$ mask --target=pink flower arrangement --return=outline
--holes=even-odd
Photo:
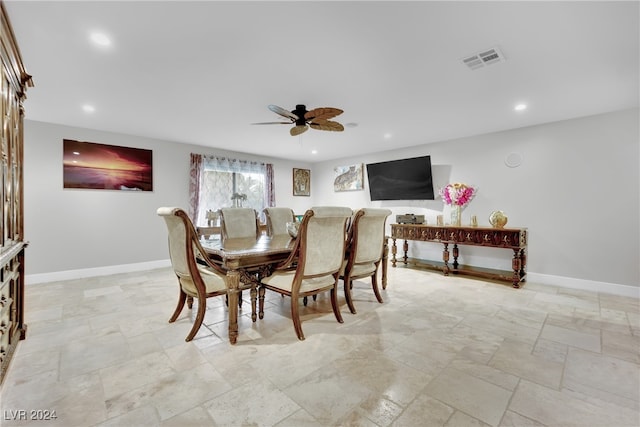
[[[438,191],[445,204],[450,205],[464,206],[469,203],[476,193],[477,189],[471,186],[461,183],[446,184],[448,185]]]

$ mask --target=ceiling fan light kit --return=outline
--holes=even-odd
[[[336,121],[328,120],[343,113],[343,110],[331,107],[323,107],[312,109],[309,112],[304,104],[298,104],[294,110],[290,111],[276,105],[269,105],[267,108],[290,121],[284,122],[264,122],[255,124],[291,124],[295,125],[290,130],[291,136],[296,136],[306,131],[310,127],[316,130],[333,131],[344,131],[344,126]]]

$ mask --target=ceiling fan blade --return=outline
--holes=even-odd
[[[266,122],[250,123],[253,125],[260,125],[277,124],[291,124],[291,122],[284,122],[280,121],[282,122]]]
[[[290,132],[291,136],[296,136],[308,130],[308,126],[304,125],[302,126],[295,126],[291,128]]]
[[[317,122],[321,120],[327,120],[331,118],[335,117],[343,113],[343,110],[337,108],[329,107],[320,107],[307,112],[305,115],[305,120],[313,121]]]
[[[310,127],[317,130],[334,131],[344,131],[343,125],[339,123],[334,121],[324,120],[309,123]]]
[[[271,111],[282,116],[291,120],[294,122],[299,119],[298,116],[283,108],[275,105],[270,104],[268,107]]]

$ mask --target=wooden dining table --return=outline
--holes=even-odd
[[[228,305],[229,319],[228,332],[230,344],[236,344],[238,335],[238,307],[241,284],[248,285],[254,285],[251,290],[252,320],[256,320],[256,291],[260,274],[268,274],[270,267],[286,259],[293,249],[295,240],[288,235],[277,235],[269,236],[262,234],[256,239],[252,237],[248,238],[237,238],[227,239],[223,241],[219,238],[201,240],[202,248],[207,252],[207,256],[214,262],[220,264],[226,272],[226,282],[228,290]]]

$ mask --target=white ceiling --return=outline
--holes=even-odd
[[[28,90],[25,105],[27,119],[163,139],[308,162],[313,162],[415,145],[635,107],[639,105],[639,2],[402,2],[394,1],[316,2],[176,1],[108,2],[4,1],[27,69],[36,85]],[[343,133],[309,130],[300,137],[289,136],[289,125],[251,125],[279,119],[266,107],[272,103],[291,110],[299,103],[311,108],[329,106],[345,110],[336,120],[347,125]],[[472,72],[462,63],[461,58],[494,47],[499,48],[507,60]],[[90,31],[101,30],[114,40],[109,48],[98,48],[89,41]],[[514,112],[513,105],[524,101],[529,106],[524,112]],[[82,110],[83,103],[96,107],[91,115]]]

